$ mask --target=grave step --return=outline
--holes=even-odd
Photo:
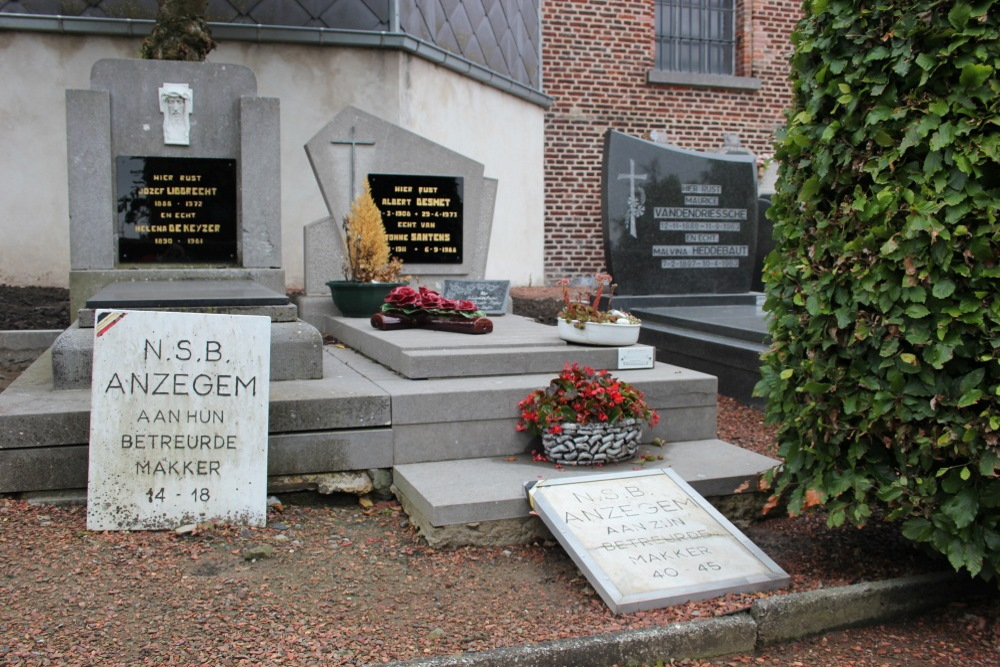
[[[760,344],[765,344],[768,339],[767,319],[760,307],[752,304],[733,304],[729,305],[715,305],[660,307],[640,309],[637,313],[647,325],[657,324],[667,326]]]
[[[552,463],[535,461],[530,455],[491,457],[397,465],[392,473],[395,492],[412,520],[432,545],[480,544],[484,545],[531,541],[546,536],[546,531],[532,514],[524,490],[524,484],[542,479],[559,479],[642,469],[671,467],[704,497],[731,496],[742,484],[780,462],[716,439],[708,439],[669,443],[662,447],[640,446],[639,454],[664,458],[643,463],[631,462],[595,467],[555,467]]]
[[[323,379],[270,382],[269,429],[269,474],[278,475],[392,467],[393,441],[391,426],[391,398],[385,391],[330,354],[322,353]],[[54,390],[51,349],[42,355],[0,395],[0,493],[85,488],[87,479],[90,408],[90,388]]]
[[[318,379],[322,377],[322,355],[323,343],[321,334],[312,326],[302,321],[292,320],[288,321],[272,321],[270,345],[270,371],[272,380],[287,380]],[[94,338],[93,328],[85,328],[78,322],[58,336],[52,347],[53,363],[53,381],[56,388],[62,390],[89,388],[91,381]],[[190,308],[183,312],[192,312]],[[249,312],[242,314],[257,314]]]
[[[421,329],[383,331],[373,328],[368,318],[327,317],[322,329],[354,349],[409,379],[448,378],[545,373],[558,373],[567,362],[614,371],[651,365],[655,352],[647,345],[636,345],[620,348],[570,344],[559,338],[555,327],[543,325],[525,317],[514,315],[492,317],[494,331],[486,335],[468,335]]]
[[[703,311],[698,308],[680,308],[675,316],[673,308],[661,308],[635,312],[644,319],[639,341],[654,346],[657,350],[657,358],[662,361],[719,377],[719,392],[755,407],[763,407],[763,399],[753,396],[753,389],[760,377],[760,357],[768,348],[763,315],[753,306],[730,306],[698,315],[692,311]],[[708,321],[698,321],[702,315]]]
[[[334,348],[331,354],[376,384],[392,397],[392,420],[395,464],[521,454],[531,449],[531,436],[515,429],[518,416],[517,404],[532,391],[547,386],[555,374],[550,372],[498,376],[437,378],[415,381],[402,377],[352,350]],[[653,368],[615,371],[615,376],[634,385],[644,392],[647,403],[660,414],[660,424],[644,430],[643,440],[648,442],[656,438],[669,442],[713,438],[716,432],[717,402],[716,378],[697,372],[657,362]]]

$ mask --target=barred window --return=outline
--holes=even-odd
[[[735,22],[736,0],[656,0],[657,69],[669,71],[705,74],[735,75],[735,59],[736,51]]]

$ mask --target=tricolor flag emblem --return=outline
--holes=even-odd
[[[100,337],[104,334],[125,317],[127,313],[121,312],[106,311],[99,313],[96,325],[96,336]]]

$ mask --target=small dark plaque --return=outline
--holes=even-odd
[[[121,263],[208,263],[234,265],[238,263],[237,248],[236,161],[232,159],[147,157],[119,156],[116,161],[117,175],[117,212],[118,256]]]
[[[368,178],[373,198],[382,216],[393,256],[400,258],[405,263],[432,264],[458,264],[463,262],[463,177],[410,175],[368,174]]]
[[[510,280],[463,280],[445,279],[442,296],[449,299],[459,299],[472,301],[481,310],[490,315],[503,315],[506,311],[506,303],[509,291]]]
[[[602,180],[602,212],[606,262],[621,295],[664,294],[744,293],[751,290],[757,230],[756,162],[752,155],[707,154],[661,145],[611,130],[606,134]]]

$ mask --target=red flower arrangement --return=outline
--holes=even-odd
[[[402,313],[408,316],[423,314],[436,315],[458,315],[471,319],[485,315],[472,301],[446,299],[436,292],[425,287],[420,287],[416,290],[408,286],[398,286],[388,294],[382,307],[382,312],[389,313]]]
[[[613,423],[627,419],[635,419],[645,422],[651,427],[659,423],[659,415],[648,406],[641,391],[629,384],[616,378],[607,371],[567,363],[558,377],[554,378],[546,388],[534,391],[517,404],[521,414],[515,429],[538,434],[546,432],[556,434],[561,432],[563,423],[575,423],[583,425],[599,422]]]
[[[380,311],[371,316],[371,323],[373,327],[384,330],[421,328],[470,334],[485,334],[493,332],[493,324],[472,301],[446,299],[436,292],[425,287],[414,289],[408,286],[397,286],[386,296]]]

